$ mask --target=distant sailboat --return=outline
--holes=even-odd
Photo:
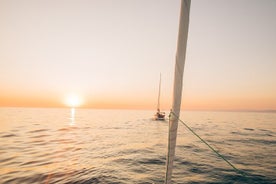
[[[161,83],[161,75],[160,73],[159,87],[158,100],[157,107],[157,111],[155,115],[154,114],[154,119],[157,120],[165,120],[165,112],[160,112],[160,97]]]
[[[178,118],[180,114],[181,101],[182,95],[182,83],[185,60],[188,34],[189,18],[191,0],[182,0],[181,3],[181,7],[179,27],[178,42],[176,56],[175,70],[174,79],[174,85],[173,98],[172,111],[169,123],[168,147],[167,159],[166,164],[166,173],[165,184],[170,184],[172,175],[173,163],[175,152],[176,141],[178,124]]]

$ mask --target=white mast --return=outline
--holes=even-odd
[[[161,72],[160,74],[159,87],[158,99],[157,110],[159,109],[160,111],[160,97],[161,83]]]
[[[185,60],[188,33],[189,19],[189,17],[191,0],[181,0],[181,4],[180,21],[179,26],[178,43],[177,48],[175,68],[174,85],[173,99],[172,110],[173,114],[171,114],[169,125],[168,148],[167,158],[166,165],[166,173],[165,184],[170,184],[171,182],[173,163],[175,153],[176,139],[177,135],[178,119],[174,117],[174,113],[179,118],[180,112],[182,93],[182,83]]]

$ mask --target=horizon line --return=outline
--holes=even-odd
[[[78,109],[85,109],[104,110],[149,110],[157,110],[154,108],[117,108],[111,107],[113,108],[108,107],[104,108],[105,107],[75,107],[57,106],[0,106],[0,108],[39,108],[44,109],[42,108],[64,109],[69,109],[73,108]],[[185,109],[181,108],[181,111],[204,111],[209,112],[207,111],[214,112],[255,112],[272,113],[276,113],[276,109]],[[161,111],[170,111],[170,110],[166,108]]]

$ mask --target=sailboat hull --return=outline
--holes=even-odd
[[[160,121],[164,121],[165,119],[165,113],[159,112],[157,112],[154,117],[154,119]]]

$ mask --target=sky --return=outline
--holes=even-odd
[[[161,109],[171,109],[175,58],[179,22],[180,0],[38,0],[0,0],[0,106],[53,107],[66,107],[65,98],[70,94],[75,94],[84,101],[81,107],[94,108],[156,109],[157,103],[159,76],[162,72],[161,99]],[[182,109],[189,110],[276,110],[276,0],[271,0],[192,0],[190,12],[190,19],[182,98]]]

